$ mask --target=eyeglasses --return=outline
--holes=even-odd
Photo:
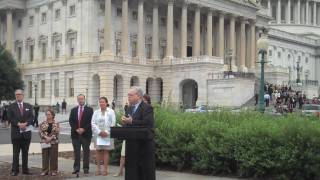
[[[22,94],[14,94],[17,95],[24,95]]]

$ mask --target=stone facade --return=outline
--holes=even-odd
[[[267,2],[262,1],[261,5],[254,1],[216,0],[147,0],[28,0],[0,0],[0,13],[1,17],[0,34],[0,40],[13,55],[22,71],[25,84],[26,100],[33,103],[36,96],[39,105],[53,105],[65,99],[69,105],[76,104],[75,96],[81,93],[87,95],[89,104],[96,105],[98,97],[105,96],[110,100],[115,100],[117,105],[122,106],[126,101],[126,93],[131,86],[136,85],[143,87],[151,96],[153,101],[177,104],[183,104],[187,107],[205,104],[211,105],[238,106],[244,103],[254,95],[254,88],[249,89],[245,94],[241,95],[242,88],[254,87],[254,79],[242,79],[246,76],[236,76],[232,79],[226,77],[224,72],[229,71],[247,73],[256,73],[259,77],[259,67],[256,63],[258,57],[256,45],[256,41],[260,34],[262,27],[269,27],[270,41],[269,57],[270,61],[266,71],[267,80],[279,84],[285,83],[296,78],[293,72],[295,67],[295,60],[299,55],[303,59],[308,58],[308,63],[302,64],[304,73],[308,71],[308,76],[300,76],[304,80],[320,80],[316,70],[319,65],[318,47],[319,43],[316,39],[291,33],[275,28],[270,11],[263,7]],[[212,88],[216,83],[220,84],[225,96],[235,99],[226,102],[215,100],[221,94],[212,92]],[[219,82],[212,81],[211,75],[219,76]],[[292,53],[293,60],[283,58]],[[280,57],[274,55],[279,51],[283,51]],[[319,28],[317,23],[311,28]]]

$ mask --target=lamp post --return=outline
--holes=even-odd
[[[35,106],[37,103],[37,93],[38,87],[38,83],[36,80],[34,85],[35,91]]]
[[[297,76],[296,83],[300,83],[301,79],[300,81],[300,72],[302,72],[302,68],[304,67],[300,66],[300,61],[297,61],[297,67],[295,68],[297,71]]]
[[[86,88],[86,105],[88,105],[88,88]]]
[[[259,111],[262,113],[264,113],[265,109],[264,98],[264,64],[268,62],[266,61],[265,60],[265,56],[267,53],[268,47],[269,45],[267,36],[263,30],[261,37],[258,39],[257,43],[257,47],[259,51],[259,54],[261,54],[261,61],[257,62],[261,64],[261,72],[260,83],[259,100]]]
[[[228,55],[229,59],[229,75],[233,74],[232,73],[232,63],[233,53],[233,49],[229,49]]]

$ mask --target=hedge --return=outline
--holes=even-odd
[[[236,113],[221,111],[223,112],[203,113],[186,113],[175,111],[171,109],[155,107],[156,131],[156,159],[157,167],[164,168],[168,168],[179,171],[191,171],[195,173],[211,175],[222,175],[244,177],[259,177],[277,179],[320,179],[320,121],[316,118],[307,118],[296,114],[278,117],[273,117],[270,115],[263,115],[257,112],[244,112]],[[121,143],[116,140],[116,149],[112,155],[114,161],[119,158]]]

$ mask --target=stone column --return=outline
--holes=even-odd
[[[296,22],[297,24],[301,24],[301,0],[297,0],[297,7]]]
[[[272,16],[272,9],[271,4],[271,0],[269,0],[267,1],[268,15],[271,16]]]
[[[111,41],[113,36],[112,35],[111,27],[112,25],[112,20],[111,22],[112,14],[112,5],[111,0],[105,0],[105,10],[104,27],[104,49],[103,54],[106,55],[112,55],[112,46]]]
[[[236,64],[235,59],[236,61],[235,57],[236,53],[236,48],[235,31],[235,16],[231,15],[230,18],[230,39],[229,37],[230,42],[229,45],[230,43],[230,48],[232,51],[232,61],[231,59],[232,69],[234,71],[236,71]]]
[[[240,44],[241,42],[240,49],[240,71],[244,72],[247,71],[245,64],[246,54],[246,30],[245,32],[246,20],[243,18],[241,18],[240,21],[241,21],[240,28]]]
[[[281,22],[281,0],[277,0],[277,24],[280,24]]]
[[[317,15],[317,25],[320,26],[320,6],[318,6],[317,11],[318,12]]]
[[[309,0],[306,0],[306,5],[305,3],[306,7],[305,12],[306,12],[305,19],[305,23],[308,25],[310,25],[310,20],[309,5]]]
[[[174,0],[168,0],[168,4],[167,17],[167,39],[166,54],[166,58],[170,59],[173,58],[173,8]]]
[[[254,70],[255,66],[256,58],[256,23],[255,21],[251,21],[250,24],[250,41],[251,39],[250,46],[251,44],[250,50],[251,54],[250,55],[250,69],[253,70]]]
[[[219,52],[218,56],[222,57],[224,60],[224,14],[220,12],[219,15],[219,27],[218,34],[219,38],[218,36],[219,42]]]
[[[200,6],[197,5],[195,12],[195,19],[194,28],[193,45],[193,53],[192,55],[196,57],[199,56],[200,56],[200,37],[201,39],[200,34]]]
[[[11,53],[12,53],[13,47],[13,25],[12,14],[12,10],[10,9],[9,8],[6,12],[7,22],[7,26],[6,43],[6,50],[10,52]]]
[[[159,57],[159,40],[158,31],[159,27],[158,20],[159,19],[158,14],[158,2],[154,2],[153,11],[153,27],[152,34],[153,32],[152,43],[152,58],[154,59],[158,59]]]
[[[188,12],[187,8],[187,4],[185,1],[182,6],[181,19],[181,56],[182,58],[187,57],[187,21],[188,17],[187,16]]]
[[[138,51],[137,56],[141,58],[144,58],[145,56],[145,43],[144,26],[144,0],[139,0],[138,5],[138,36],[137,49]]]
[[[286,22],[287,24],[291,24],[291,0],[288,0],[287,5],[287,13]]]
[[[317,3],[315,0],[313,3],[313,25],[316,26],[317,24]]]
[[[211,56],[212,56],[212,49],[213,33],[213,29],[212,31],[213,26],[212,11],[213,10],[209,9],[207,17],[207,30],[206,51],[206,55]]]
[[[122,24],[121,41],[121,55],[124,56],[128,56],[128,0],[122,0]]]

